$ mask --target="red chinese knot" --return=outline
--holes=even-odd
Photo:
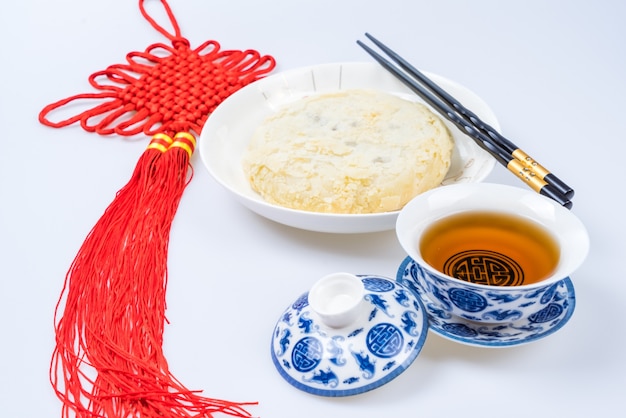
[[[40,122],[49,126],[59,128],[78,122],[85,130],[103,135],[115,134],[127,136],[143,133],[151,136],[159,132],[175,133],[193,131],[198,134],[210,113],[228,96],[242,87],[262,77],[276,66],[272,56],[261,56],[256,50],[221,50],[218,41],[210,40],[191,50],[189,41],[181,35],[180,29],[172,12],[165,0],[161,0],[175,32],[169,33],[149,16],[140,0],[140,10],[152,26],[171,41],[171,46],[160,43],[153,44],[143,52],[132,52],[126,55],[127,64],[114,64],[89,76],[89,84],[102,92],[78,94],[51,104],[43,109],[39,117]],[[67,119],[56,123],[47,118],[49,113],[71,102],[82,99],[96,99],[104,102]]]
[[[91,75],[88,82],[100,92],[78,94],[46,106],[39,114],[40,123],[58,128],[78,122],[87,131],[105,135],[114,134],[128,136],[143,133],[153,138],[139,159],[128,183],[121,188],[87,236],[68,270],[55,312],[55,346],[50,366],[50,379],[56,394],[62,402],[62,417],[152,418],[175,417],[211,418],[217,413],[240,417],[252,416],[244,407],[255,403],[230,401],[206,397],[186,387],[171,374],[162,346],[166,303],[165,292],[168,280],[167,259],[170,229],[184,190],[191,179],[190,159],[196,147],[195,135],[199,134],[209,114],[234,91],[260,78],[275,67],[274,59],[254,51],[222,51],[217,41],[208,41],[194,50],[183,36],[166,0],[161,0],[175,32],[170,34],[155,22],[144,9],[144,0],[138,0],[141,12],[151,25],[171,41],[171,46],[159,43],[150,46],[143,52],[132,52],[127,55],[127,64],[116,64]],[[47,118],[50,113],[70,103],[85,99],[99,103],[63,121],[53,122]]]

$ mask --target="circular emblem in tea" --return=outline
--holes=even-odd
[[[487,285],[498,286],[516,286],[524,284],[524,272],[520,266],[516,261],[504,254],[493,251],[485,250],[469,250],[458,253],[451,257],[444,263],[443,272],[448,275],[468,282]]]

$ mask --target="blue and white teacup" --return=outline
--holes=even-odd
[[[570,211],[553,201],[530,190],[511,186],[485,183],[467,183],[440,187],[417,196],[402,209],[396,222],[396,233],[401,246],[413,261],[410,276],[415,282],[415,290],[430,307],[467,320],[488,323],[500,323],[516,321],[541,314],[552,306],[553,298],[558,297],[559,292],[555,291],[561,281],[569,277],[583,262],[589,250],[589,236],[582,222]],[[446,274],[425,261],[420,247],[425,232],[436,222],[455,215],[469,212],[514,215],[531,221],[543,227],[554,239],[558,248],[557,258],[552,272],[546,277],[534,283],[513,285],[498,285],[491,282],[473,282]],[[483,258],[479,256],[471,259],[473,269],[482,269]],[[487,268],[492,268],[493,263],[490,259]]]

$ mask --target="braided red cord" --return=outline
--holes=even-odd
[[[172,35],[156,23],[144,9],[143,0],[138,0],[141,12],[151,25],[171,41],[172,47],[160,43],[149,46],[144,52],[132,52],[127,55],[127,64],[116,64],[89,76],[89,83],[100,92],[78,94],[45,107],[38,116],[41,123],[53,127],[62,127],[78,122],[85,130],[102,134],[132,135],[143,132],[154,137],[137,163],[131,179],[117,194],[86,238],[70,267],[55,312],[56,345],[50,367],[51,383],[63,403],[62,416],[125,418],[189,417],[208,418],[217,412],[238,417],[250,417],[244,406],[253,404],[208,398],[188,389],[170,373],[162,348],[165,317],[167,277],[167,255],[171,225],[184,190],[191,178],[190,160],[195,148],[195,139],[191,132],[199,133],[209,113],[234,91],[259,78],[275,67],[273,57],[259,55],[256,51],[221,51],[217,41],[209,41],[192,51],[187,40],[181,37],[178,25],[166,0],[160,0],[175,31]],[[48,119],[49,113],[77,100],[97,100],[97,105],[65,120],[53,122]]]
[[[209,114],[228,96],[242,87],[262,77],[276,66],[272,56],[261,56],[256,50],[220,50],[220,44],[212,39],[192,50],[189,41],[181,36],[179,27],[166,0],[161,0],[174,29],[174,34],[169,33],[149,16],[140,0],[140,10],[153,27],[171,41],[171,46],[160,43],[151,44],[144,52],[132,52],[126,55],[127,64],[114,64],[89,76],[90,85],[102,92],[77,94],[44,107],[39,116],[39,121],[45,125],[58,128],[79,122],[83,129],[103,135],[115,134],[127,136],[143,133],[151,136],[159,132],[192,132],[199,133]],[[87,99],[103,102],[72,117],[56,122],[48,118],[51,113],[73,102]]]

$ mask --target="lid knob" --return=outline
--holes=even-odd
[[[320,318],[325,325],[334,328],[340,328],[349,325],[358,319],[362,304],[365,290],[362,280],[355,275],[341,272],[330,274],[322,278],[315,283],[310,290],[308,297],[311,308]]]

